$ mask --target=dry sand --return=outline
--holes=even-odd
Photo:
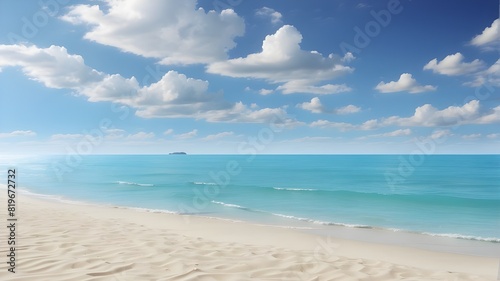
[[[361,242],[317,236],[290,229],[201,217],[149,212],[124,208],[68,203],[22,196],[18,205],[16,229],[17,249],[15,274],[8,272],[6,263],[8,254],[5,227],[1,230],[0,249],[0,280],[185,280],[374,280],[497,280],[499,259],[443,253],[406,247]],[[6,223],[6,210],[2,210],[0,220]]]

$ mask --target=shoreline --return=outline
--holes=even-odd
[[[22,190],[21,194],[34,198],[67,204],[85,205],[102,207],[119,208],[150,213],[155,213],[170,214],[187,217],[196,217],[248,224],[260,226],[275,227],[308,233],[325,237],[329,236],[342,239],[364,242],[416,248],[415,249],[437,251],[445,253],[469,255],[484,257],[498,258],[500,261],[500,239],[496,238],[484,238],[478,239],[462,238],[466,235],[456,235],[459,237],[454,237],[450,235],[435,233],[428,233],[418,232],[400,229],[389,229],[375,226],[361,227],[339,224],[319,224],[308,221],[303,221],[291,219],[278,222],[278,220],[265,222],[249,219],[244,219],[228,216],[212,216],[201,213],[182,214],[175,211],[118,205],[111,203],[102,203],[73,199],[69,199],[59,195],[49,195],[31,192],[32,191]],[[0,190],[5,189],[5,185],[0,184]],[[482,240],[484,239],[493,239],[494,241]]]
[[[116,207],[93,204],[78,204],[58,201],[48,198],[38,198],[24,194],[19,201],[19,269],[22,273],[14,277],[29,276],[41,280],[55,280],[50,264],[57,263],[60,270],[73,274],[83,274],[89,278],[80,280],[97,280],[95,276],[140,276],[134,269],[139,267],[137,260],[158,262],[158,273],[152,279],[164,276],[177,276],[172,272],[161,271],[162,265],[168,264],[172,270],[182,272],[185,268],[179,265],[187,265],[196,259],[200,268],[174,280],[196,280],[195,276],[213,277],[216,281],[221,272],[247,280],[247,272],[253,272],[257,279],[265,280],[278,275],[285,280],[302,280],[285,277],[289,276],[321,276],[328,279],[334,276],[347,276],[345,280],[357,280],[354,276],[372,276],[371,280],[401,280],[405,276],[420,276],[418,280],[428,280],[438,275],[447,280],[495,280],[498,274],[499,258],[474,256],[421,249],[411,247],[347,239],[337,236],[326,236],[308,231],[215,218],[152,212],[124,207]],[[120,261],[116,255],[127,250],[129,244],[141,247],[144,252],[130,253]],[[94,268],[85,266],[104,254],[109,256],[101,263],[90,263],[106,275],[92,275]],[[235,270],[242,256],[258,263],[240,270]],[[186,256],[181,258],[163,252],[165,245]],[[2,238],[0,256],[5,256],[6,241]],[[0,277],[7,276],[6,266],[3,262]],[[104,249],[93,249],[94,243],[101,244]],[[118,267],[114,267],[110,260],[116,261]],[[206,267],[201,271],[202,260]],[[174,270],[176,264],[183,268]],[[360,229],[351,229],[359,234]],[[380,274],[388,270],[393,273]],[[124,243],[116,243],[115,238]],[[80,260],[76,264],[70,260]],[[237,263],[232,267],[227,264]],[[168,242],[165,237],[170,237]]]

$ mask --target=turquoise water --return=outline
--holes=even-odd
[[[260,155],[256,156],[238,155],[89,155],[85,156],[57,156],[17,159],[3,159],[1,167],[6,171],[8,167],[16,167],[21,188],[33,193],[58,196],[67,199],[159,210],[167,212],[185,213],[289,225],[343,225],[347,227],[381,228],[481,240],[500,242],[500,155],[434,155],[417,158],[406,155]]]

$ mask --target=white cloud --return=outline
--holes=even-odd
[[[381,134],[381,136],[386,137],[391,137],[406,136],[410,135],[412,133],[410,129],[400,129],[390,132]]]
[[[116,129],[106,129],[105,132],[105,138],[108,140],[114,140],[121,139],[125,137],[127,133],[125,130],[121,129]]]
[[[318,97],[313,97],[310,102],[305,102],[297,105],[297,107],[301,108],[305,110],[311,111],[313,113],[324,113],[325,111],[325,109],[320,100]]]
[[[352,90],[351,88],[344,84],[328,84],[320,86],[308,85],[309,81],[303,80],[294,80],[286,83],[278,87],[277,90],[281,90],[285,94],[302,93],[306,93],[322,95],[339,93],[348,92]]]
[[[493,22],[490,27],[486,27],[482,32],[482,33],[474,37],[471,41],[472,44],[479,47],[483,47],[489,49],[493,49],[498,51],[498,49],[500,46],[500,19],[496,18]]]
[[[439,126],[449,126],[468,123],[477,123],[480,116],[479,114],[480,104],[478,100],[473,100],[460,107],[456,106],[451,106],[442,110],[439,110],[431,105],[427,104],[416,108],[413,116],[407,118],[403,117],[393,116],[382,120],[381,124],[388,125],[432,127]]]
[[[148,1],[134,0],[123,1],[115,0],[104,0],[102,5],[78,5],[70,7],[69,12],[60,18],[75,25],[84,25],[89,27],[89,31],[85,34],[84,38],[101,44],[115,47],[121,50],[145,57],[158,59],[164,64],[182,64],[207,63],[227,58],[226,52],[236,46],[233,38],[244,35],[245,23],[233,10],[227,9],[218,13],[214,11],[205,12],[202,8],[197,8],[197,0],[152,0]]]
[[[418,93],[437,90],[435,86],[427,85],[423,86],[418,84],[416,80],[412,76],[412,74],[406,73],[402,73],[398,81],[393,81],[386,83],[382,81],[374,88],[382,93],[386,93],[401,92],[403,91],[411,93]]]
[[[344,56],[345,57],[342,57],[341,61],[344,62],[349,62],[354,60],[355,58],[355,56],[350,52],[346,52]]]
[[[348,105],[340,108],[334,109],[326,109],[321,102],[321,100],[317,97],[313,97],[310,102],[306,102],[298,104],[297,103],[297,107],[302,109],[307,110],[313,113],[329,113],[342,115],[356,113],[360,111],[360,108],[356,106],[352,105]]]
[[[478,133],[474,134],[462,135],[462,138],[465,139],[476,139],[481,137],[483,135],[481,134]]]
[[[37,135],[36,133],[30,130],[17,130],[7,133],[0,133],[0,138],[6,138],[23,137],[33,137]]]
[[[335,110],[335,113],[342,115],[356,113],[360,111],[361,109],[362,108],[352,105],[349,105],[342,107]]]
[[[232,132],[223,132],[216,134],[209,135],[203,138],[203,140],[210,141],[219,139],[234,135],[235,134],[231,131]]]
[[[384,137],[393,137],[408,136],[412,134],[412,131],[409,129],[399,129],[397,130],[385,133],[369,135],[364,137],[358,138],[361,139],[373,138]]]
[[[328,141],[332,140],[332,137],[321,137],[317,136],[319,137],[305,137],[293,139],[287,140],[282,141],[282,142],[287,143],[300,143],[317,142],[321,142]]]
[[[259,92],[259,94],[264,95],[268,95],[273,93],[275,91],[268,89],[260,89]]]
[[[413,115],[409,117],[392,116],[387,118],[375,119],[369,120],[359,125],[347,123],[324,120],[313,121],[310,125],[311,127],[332,128],[336,128],[342,130],[370,130],[389,126],[412,127],[434,127],[451,126],[469,124],[490,124],[500,122],[500,105],[488,111],[480,111],[480,102],[477,100],[473,100],[461,106],[450,106],[444,109],[440,110],[429,104],[424,105],[416,108]]]
[[[266,36],[262,46],[262,51],[259,53],[250,54],[246,57],[242,57],[213,63],[207,67],[207,72],[232,77],[264,79],[272,83],[286,83],[278,88],[286,94],[295,93],[317,93],[330,94],[348,91],[351,89],[344,85],[335,85],[329,84],[318,86],[316,84],[322,81],[330,80],[353,71],[350,67],[341,64],[341,58],[333,55],[326,57],[315,51],[305,51],[300,48],[300,44],[302,40],[302,36],[298,30],[294,27],[289,25],[285,25],[278,30],[275,34]]]
[[[175,131],[173,129],[169,129],[167,130],[162,134],[165,135],[170,135]]]
[[[500,137],[500,134],[498,133],[492,133],[494,134],[489,134],[485,136],[490,139],[495,139]]]
[[[500,121],[500,106],[497,106],[490,111],[477,118],[475,121],[476,124],[488,124],[495,123]]]
[[[328,128],[334,128],[338,129],[342,131],[353,130],[371,130],[375,129],[379,127],[377,121],[377,120],[372,119],[374,120],[369,120],[359,125],[352,124],[344,122],[336,122],[325,120],[319,120],[315,121],[310,124],[311,127]]]
[[[54,141],[69,140],[70,140],[80,139],[86,136],[82,134],[55,134],[50,137],[50,140]]]
[[[0,66],[20,66],[25,74],[32,79],[42,83],[47,87],[59,89],[65,88],[77,90],[82,88],[83,85],[91,85],[99,82],[103,80],[105,75],[85,65],[82,57],[77,55],[69,55],[65,47],[51,46],[49,48],[41,49],[35,46],[13,45],[0,45]]]
[[[183,134],[176,135],[176,138],[181,139],[188,139],[196,137],[198,133],[198,131],[199,130],[195,129],[191,131]]]
[[[451,136],[453,136],[453,135],[449,129],[437,129],[439,130],[434,130],[430,136],[428,136],[432,139],[437,140],[442,140]]]
[[[135,134],[132,134],[128,136],[127,137],[128,140],[144,140],[151,139],[155,137],[155,134],[151,132],[149,133],[143,132],[139,132]]]
[[[266,17],[270,18],[272,23],[276,24],[281,22],[282,16],[282,14],[278,12],[271,8],[265,7],[261,7],[263,8],[258,9],[255,14],[258,16]]]
[[[475,74],[475,79],[472,81],[464,84],[470,86],[474,87],[478,87],[482,85],[490,85],[496,87],[500,87],[500,60],[499,58],[496,62],[487,69],[483,71],[481,71]]]
[[[269,122],[277,116],[287,123],[293,123],[283,108],[265,108],[257,110],[253,110],[240,102],[234,103],[225,100],[222,93],[214,94],[208,92],[208,81],[190,78],[175,71],[169,71],[158,81],[147,86],[140,87],[135,77],[125,78],[117,74],[111,75],[100,72],[87,66],[81,56],[68,54],[64,47],[54,46],[47,48],[39,48],[35,46],[13,45],[0,45],[0,67],[7,66],[20,66],[23,72],[32,79],[43,83],[46,87],[60,89],[64,88],[73,90],[76,94],[86,96],[90,102],[105,101],[124,104],[136,109],[136,115],[145,118],[189,118],[202,119],[212,122],[241,122],[264,123]]]
[[[423,70],[431,70],[435,73],[451,76],[468,74],[476,72],[483,68],[485,64],[482,60],[477,59],[471,62],[464,62],[464,57],[461,53],[457,52],[456,54],[446,56],[443,60],[439,62],[436,58],[430,61],[424,66]]]

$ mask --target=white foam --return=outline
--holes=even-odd
[[[451,233],[435,233],[423,232],[422,234],[438,237],[447,237],[460,239],[471,240],[480,241],[491,242],[500,243],[500,239],[499,238],[485,237],[466,235],[457,234]]]
[[[145,208],[137,207],[124,207],[124,208],[133,210],[147,212],[154,213],[158,213],[175,214],[180,214],[179,212],[171,211],[170,210],[158,209]]]
[[[218,201],[211,201],[212,203],[222,205],[228,207],[236,208],[241,209],[248,209],[244,207],[239,205],[226,203]]]
[[[151,187],[155,185],[153,184],[139,183],[123,181],[117,181],[116,183],[124,185],[130,185],[146,187]]]
[[[273,215],[285,218],[291,219],[308,222],[310,223],[324,225],[332,225],[348,227],[355,228],[372,228],[371,226],[354,224],[338,223],[332,222],[328,222],[306,218],[298,217],[290,215],[285,215],[277,213],[272,213]]]
[[[285,188],[277,187],[273,187],[273,189],[278,190],[295,191],[317,191],[317,189],[303,188]]]
[[[193,184],[198,185],[217,185],[216,183],[206,182],[192,182]]]

